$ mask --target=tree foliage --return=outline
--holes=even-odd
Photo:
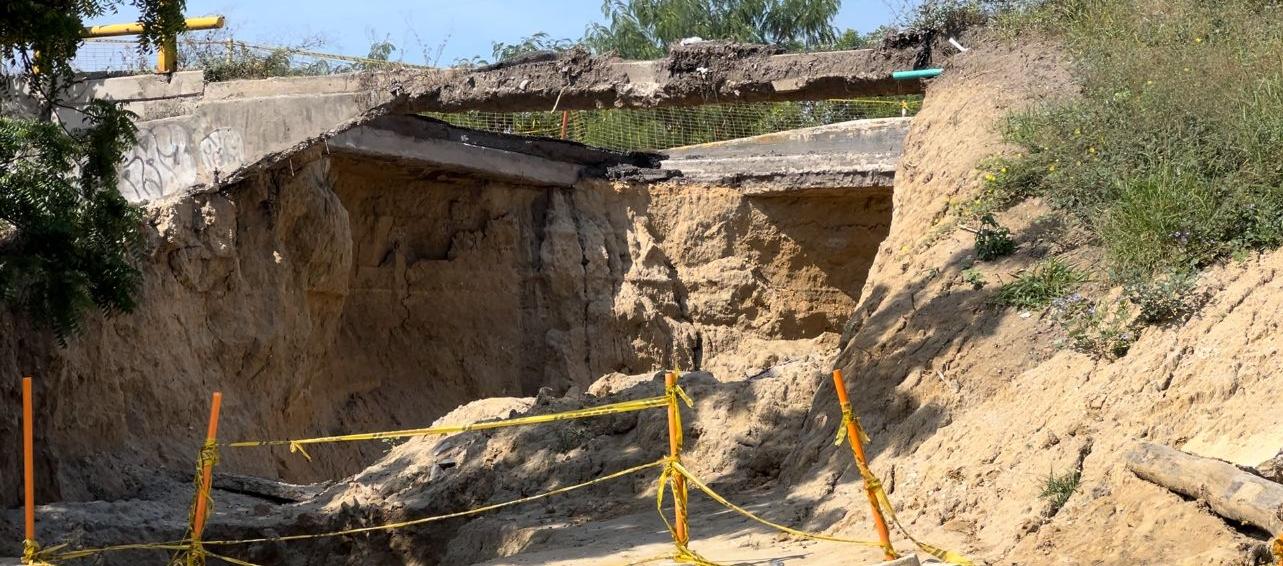
[[[70,63],[83,42],[82,33],[85,20],[116,12],[121,5],[133,6],[139,10],[138,21],[143,24],[143,31],[137,38],[140,50],[148,50],[159,45],[162,38],[184,30],[184,16],[185,0],[165,1],[157,0],[7,0],[0,4],[0,52],[8,63],[26,72],[26,79],[34,89],[51,99],[56,99],[58,86],[67,84],[72,74]],[[29,73],[33,67],[41,69],[39,74]]]
[[[514,43],[496,42],[492,43],[492,57],[495,62],[506,61],[529,53],[562,51],[574,46],[577,43],[569,39],[557,39],[544,32],[537,32]]]
[[[583,42],[598,52],[612,51],[625,58],[648,59],[664,56],[669,46],[689,37],[698,37],[708,40],[727,40],[780,45],[790,50],[831,46],[839,37],[831,23],[840,6],[840,0],[603,0],[604,24],[593,24],[589,28]]]
[[[144,30],[139,39],[142,50],[160,43],[160,39],[183,29],[183,0],[90,0],[62,1],[9,0],[0,7],[0,49],[8,68],[18,69],[16,78],[44,107],[39,117],[0,116],[0,299],[29,313],[35,321],[52,328],[62,341],[79,329],[85,312],[95,307],[108,315],[133,309],[141,276],[135,264],[142,246],[141,211],[126,201],[116,189],[117,165],[135,140],[131,114],[106,101],[93,101],[81,109],[86,125],[72,132],[54,121],[52,112],[72,78],[71,61],[82,42],[84,20],[109,13],[126,4],[138,7]]]

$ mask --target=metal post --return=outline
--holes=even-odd
[[[198,545],[206,522],[207,504],[212,481],[213,462],[207,461],[203,464],[200,488],[197,494],[193,519],[192,536],[193,545]],[[205,447],[212,446],[216,442],[218,422],[221,406],[221,392],[213,393]],[[206,448],[202,448],[202,455],[204,456]]]
[[[36,540],[35,522],[34,518],[35,504],[34,465],[34,439],[32,377],[25,377],[22,381],[23,440],[24,476],[24,499],[25,503],[24,514],[24,535],[26,540],[32,542]]]
[[[669,392],[668,419],[670,450],[670,457],[680,464],[681,438],[679,407],[676,395],[671,393],[676,386],[678,375],[676,371],[669,371],[665,377],[666,392]],[[688,544],[689,538],[687,526],[687,495],[685,481],[685,477],[677,473],[672,476],[674,496],[674,527],[678,545],[684,547]]]
[[[835,369],[832,374],[837,394],[844,417],[847,435],[853,450],[857,464],[861,471],[868,469],[867,461],[859,430],[855,422],[854,417],[848,398],[845,384],[840,369]],[[895,560],[898,556],[891,544],[889,531],[878,503],[878,499],[872,486],[865,480],[866,493],[872,509],[872,513],[879,538],[884,550],[886,560]]]
[[[177,44],[176,37],[171,36],[163,39],[160,47],[157,53],[157,61],[156,72],[159,74],[169,74],[177,71]]]

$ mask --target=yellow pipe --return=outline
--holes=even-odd
[[[82,33],[82,37],[95,38],[134,35],[142,33],[143,25],[139,22],[121,24],[112,24],[86,27]],[[224,28],[225,20],[223,16],[207,16],[185,19],[186,31],[193,31]]]

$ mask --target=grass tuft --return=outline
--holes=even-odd
[[[1059,259],[1051,258],[1041,262],[1012,282],[1001,287],[995,299],[996,304],[1022,309],[1034,309],[1046,307],[1056,299],[1068,294],[1088,279],[1084,273],[1074,269]]]
[[[1050,513],[1054,514],[1059,511],[1078,488],[1081,478],[1081,473],[1077,470],[1073,470],[1060,475],[1050,472],[1044,482],[1044,486],[1040,496],[1050,504]]]
[[[1015,115],[1007,128],[1008,139],[1024,148],[1023,155],[988,166],[1001,167],[1005,174],[995,175],[981,201],[993,203],[1029,195],[1039,196],[1064,213],[1076,217],[1105,248],[1109,274],[1120,283],[1144,282],[1169,273],[1190,273],[1248,250],[1272,249],[1283,243],[1283,77],[1278,72],[1278,61],[1283,60],[1283,3],[1265,0],[1161,0],[1049,0],[999,24],[1035,28],[1062,36],[1073,53],[1085,91],[1080,99]]]

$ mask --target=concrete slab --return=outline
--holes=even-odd
[[[196,70],[173,73],[172,75],[152,74],[93,79],[79,83],[70,89],[70,99],[74,102],[82,102],[92,98],[120,101],[152,100],[166,98],[198,96],[203,93],[205,85],[202,71]]]
[[[910,554],[895,560],[882,562],[872,566],[921,566],[920,561],[916,554]]]
[[[911,117],[853,121],[667,150],[668,157],[662,167],[681,171],[684,179],[694,182],[740,187],[746,194],[761,196],[815,194],[854,190],[888,190],[893,187],[896,169]]]
[[[312,95],[356,92],[370,89],[369,73],[347,73],[333,75],[296,77],[283,77],[263,79],[224,81],[210,83],[206,86],[204,98],[209,101],[242,98],[250,98],[278,96]]]
[[[246,174],[251,166],[266,166],[380,114],[412,114],[424,111],[512,111],[615,107],[648,107],[759,100],[796,100],[920,92],[926,84],[920,81],[892,81],[889,73],[913,64],[919,52],[913,47],[791,54],[781,54],[777,47],[719,42],[705,42],[673,49],[664,60],[626,61],[574,49],[546,58],[473,70],[428,70],[414,69],[204,84],[202,71],[89,79],[77,86],[69,109],[58,110],[59,119],[73,130],[84,122],[75,105],[95,97],[120,101],[139,114],[138,144],[122,161],[120,191],[137,203]],[[763,195],[835,188],[885,188],[891,182],[903,132],[894,125],[839,127],[687,149],[674,155],[670,166],[700,179],[738,184]],[[534,167],[528,179],[562,185],[583,171],[539,162],[537,156],[559,162],[565,155],[546,157],[519,151],[516,160]],[[395,158],[408,148],[384,147],[398,138],[366,132],[371,146],[362,149]],[[5,107],[25,115],[39,109],[20,97],[4,99]],[[437,143],[413,146],[415,152],[442,151]],[[495,157],[497,170],[512,172],[512,163]],[[457,150],[443,152],[442,162],[463,158]],[[490,156],[510,149],[491,147]]]
[[[419,139],[380,129],[363,126],[342,133],[329,140],[328,145],[332,151],[349,153],[369,157],[413,162],[438,168],[537,185],[572,186],[580,179],[583,167],[513,152],[436,139]]]
[[[850,121],[814,127],[777,132],[756,136],[669,149],[665,152],[671,160],[758,156],[771,156],[828,153],[840,153],[897,158],[901,152],[912,118],[884,118]]]
[[[410,162],[417,165],[528,184],[570,187],[587,175],[604,176],[609,168],[620,165],[642,168],[657,168],[660,156],[655,154],[618,152],[562,140],[535,138],[465,129],[429,118],[412,116],[385,116],[359,127],[341,133],[326,142],[331,151],[402,162]]]
[[[132,202],[148,201],[184,190],[196,185],[216,183],[243,168],[273,154],[289,150],[308,140],[317,138],[362,115],[381,100],[368,92],[303,96],[233,99],[203,102],[197,105],[192,114],[140,122],[137,137],[137,145],[127,153],[121,167],[119,191]]]

